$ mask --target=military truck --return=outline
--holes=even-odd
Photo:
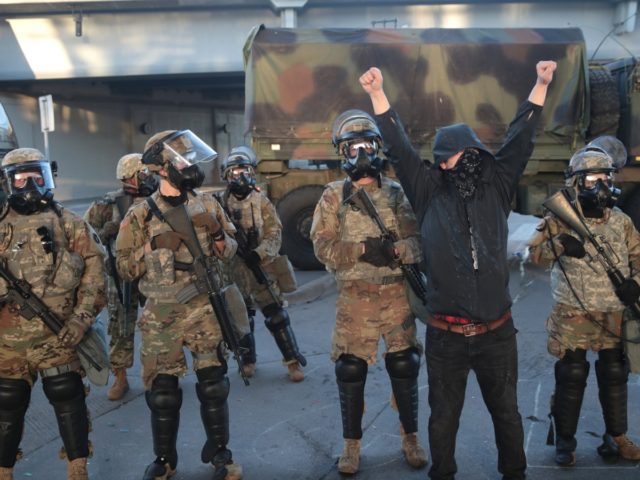
[[[583,34],[579,29],[334,29],[312,30],[259,27],[253,29],[245,46],[246,83],[245,90],[245,134],[250,135],[259,159],[258,170],[260,182],[276,205],[283,224],[283,250],[298,269],[313,269],[320,266],[314,256],[309,233],[314,207],[326,183],[344,177],[339,158],[331,143],[331,124],[339,113],[350,108],[371,109],[369,98],[359,86],[358,78],[368,67],[377,66],[382,70],[387,94],[393,108],[399,112],[412,142],[426,162],[431,159],[431,147],[436,130],[443,125],[460,122],[468,123],[490,149],[498,148],[520,103],[526,99],[536,77],[534,64],[541,59],[553,59],[559,64],[544,109],[535,148],[519,187],[514,210],[526,214],[541,214],[541,202],[564,184],[563,172],[573,151],[598,135],[617,134],[628,148],[631,166],[640,163],[640,69],[633,58],[609,64],[588,65]],[[640,178],[640,170],[627,167],[618,178],[630,184],[621,203],[640,223],[640,189],[635,188]]]

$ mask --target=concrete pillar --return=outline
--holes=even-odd
[[[616,28],[616,34],[620,35],[626,33],[630,33],[634,32],[637,19],[638,1],[637,0],[625,1],[616,4],[613,21]]]
[[[270,0],[271,5],[280,12],[281,22],[281,27],[286,28],[297,28],[297,11],[305,6],[308,0]]]

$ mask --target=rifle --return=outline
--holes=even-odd
[[[4,264],[0,261],[0,277],[8,283],[8,292],[7,297],[9,301],[20,307],[19,314],[28,320],[38,317],[56,336],[64,326],[64,322],[57,317],[41,299],[32,292],[32,288],[29,283],[14,276]],[[109,361],[105,343],[96,330],[90,327],[79,344],[75,346],[80,361],[90,381],[96,385],[107,385]]]
[[[259,263],[248,262],[248,254],[255,249],[258,244],[259,232],[255,225],[255,221],[252,204],[252,220],[253,224],[246,233],[241,224],[241,211],[235,209],[232,216],[225,205],[223,208],[231,220],[236,229],[236,240],[238,244],[238,254],[252,274],[258,283],[266,287],[272,302],[282,306],[282,302],[273,289],[271,282],[267,274]]]
[[[342,203],[354,205],[369,216],[370,216],[381,232],[381,237],[390,242],[395,243],[398,239],[396,233],[388,229],[379,215],[375,206],[365,190],[363,188],[359,188]],[[404,264],[396,257],[393,267],[398,266],[401,268],[402,272],[410,287],[424,306],[426,302],[427,293],[423,278],[418,268],[417,264]]]
[[[119,326],[120,334],[123,337],[127,335],[128,325],[128,317],[131,304],[132,286],[132,282],[128,281],[121,281],[116,270],[116,262],[112,252],[110,242],[107,248],[109,256],[109,260],[112,270],[112,276],[116,285],[117,292],[119,300],[122,305],[124,310],[122,320]],[[123,194],[115,197],[115,203],[120,215],[123,220],[127,212],[133,203],[133,199],[132,195],[127,194]]]
[[[239,370],[245,385],[250,385],[243,369],[242,349],[233,327],[232,318],[222,294],[222,289],[218,275],[213,270],[214,259],[205,255],[198,240],[192,223],[184,204],[170,209],[163,213],[158,209],[157,205],[152,206],[148,196],[147,201],[156,215],[160,215],[175,232],[183,233],[186,237],[184,241],[189,251],[194,258],[191,268],[197,279],[197,288],[200,293],[206,292],[210,303],[217,318],[224,341],[238,363]]]
[[[615,289],[619,288],[624,283],[625,278],[621,271],[615,267],[615,263],[606,249],[591,232],[580,214],[571,202],[568,192],[564,189],[557,192],[543,203],[543,206],[554,214],[570,228],[576,232],[581,237],[583,241],[588,241],[592,244],[596,251],[595,259],[602,265]],[[640,302],[638,301],[626,306],[633,312],[636,317],[640,317]]]

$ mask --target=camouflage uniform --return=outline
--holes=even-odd
[[[108,306],[108,314],[109,318],[108,333],[110,335],[109,352],[112,370],[132,368],[133,364],[134,342],[134,334],[140,298],[136,283],[131,284],[131,300],[128,307],[127,330],[121,332],[122,319],[126,311],[120,301],[113,276],[108,275]],[[104,198],[91,204],[84,216],[84,220],[94,228],[103,244],[115,254],[115,236],[106,235],[107,232],[103,231],[104,226],[110,222],[120,223],[121,217],[116,202],[116,198],[126,194],[121,188],[117,191],[107,193]],[[144,201],[144,197],[132,197],[134,205]]]
[[[142,377],[146,390],[146,400],[151,413],[152,433],[156,460],[146,467],[144,480],[164,479],[174,474],[179,459],[176,446],[182,398],[178,377],[186,375],[187,365],[183,349],[187,346],[193,357],[193,366],[198,380],[196,390],[200,405],[200,413],[207,438],[201,453],[202,462],[213,464],[216,479],[238,480],[242,477],[241,467],[233,462],[231,451],[226,448],[229,438],[229,414],[227,400],[229,392],[226,357],[221,330],[207,294],[196,287],[196,278],[193,268],[194,259],[186,244],[190,233],[173,230],[168,221],[175,208],[184,209],[203,255],[209,259],[214,282],[231,291],[235,288],[240,306],[228,305],[232,315],[242,314],[247,325],[246,310],[236,287],[229,281],[224,262],[232,258],[238,246],[232,236],[235,229],[218,202],[211,196],[197,192],[204,178],[204,173],[198,164],[215,158],[216,152],[188,130],[159,132],[148,140],[141,162],[160,174],[160,188],[143,202],[130,208],[121,224],[116,241],[117,269],[123,281],[139,281],[138,288],[146,300],[139,323],[142,338],[141,351]]]
[[[336,364],[336,373],[341,403],[345,449],[339,470],[344,473],[356,473],[358,464],[359,442],[362,436],[361,422],[364,406],[364,386],[368,365],[375,364],[380,336],[384,340],[386,348],[385,362],[391,381],[394,399],[399,409],[403,435],[410,434],[416,443],[418,398],[417,377],[422,346],[416,337],[415,320],[410,309],[400,268],[387,266],[378,267],[362,260],[363,242],[369,237],[380,237],[380,230],[367,214],[343,203],[349,189],[364,188],[368,194],[388,229],[397,233],[399,239],[394,246],[402,263],[418,263],[421,259],[417,226],[412,210],[400,186],[385,177],[381,177],[381,187],[375,181],[368,185],[360,186],[350,180],[333,182],[327,185],[315,209],[311,231],[316,256],[336,278],[339,291],[336,307],[336,323],[333,333],[331,358]],[[421,450],[421,460],[412,466],[422,466],[427,462]]]
[[[555,303],[546,324],[548,334],[548,352],[559,359],[555,365],[555,391],[552,399],[551,413],[555,426],[556,462],[564,467],[576,464],[576,443],[575,435],[590,366],[586,356],[588,349],[598,353],[595,369],[606,430],[598,453],[604,457],[621,457],[633,460],[640,460],[640,451],[627,436],[627,391],[628,369],[623,356],[621,328],[625,312],[624,296],[613,284],[604,267],[597,258],[598,252],[590,242],[583,244],[578,235],[551,212],[541,222],[529,245],[529,258],[534,264],[547,265],[552,264],[551,275],[552,294]],[[586,226],[615,262],[615,266],[628,283],[636,286],[635,303],[640,292],[640,236],[628,216],[612,205],[615,200],[600,200],[592,204],[593,199],[606,199],[614,190],[613,186],[606,187],[603,178],[609,178],[614,170],[610,156],[602,150],[594,153],[588,148],[573,155],[569,167],[570,175],[566,184],[576,189],[575,209],[582,215]]]
[[[10,471],[15,463],[31,389],[39,373],[42,378],[45,394],[54,408],[64,446],[64,454],[70,463],[69,478],[86,478],[86,460],[90,452],[88,437],[89,425],[84,386],[81,377],[83,373],[75,348],[64,343],[37,317],[29,320],[21,316],[19,308],[11,302],[3,302],[0,312],[0,395],[0,472],[5,469],[10,472],[4,478],[11,478]],[[50,199],[29,215],[20,214],[10,207],[0,222],[0,257],[12,274],[28,283],[32,288],[33,294],[39,298],[66,324],[74,323],[86,330],[95,320],[96,315],[106,304],[104,277],[104,253],[95,234],[80,217]],[[28,162],[44,161],[41,153],[31,149],[18,149],[7,155],[2,165],[20,155]],[[1,295],[7,294],[7,283],[0,279]]]
[[[272,204],[265,195],[253,189],[244,199],[239,199],[227,190],[222,200],[226,210],[234,220],[235,224],[246,233],[254,229],[257,233],[256,246],[253,250],[260,256],[260,265],[269,279],[269,285],[260,283],[245,261],[238,254],[234,257],[231,267],[234,280],[241,290],[249,313],[251,333],[242,339],[241,344],[248,350],[243,360],[247,368],[246,373],[252,376],[256,361],[255,342],[253,338],[255,305],[259,307],[265,318],[265,324],[274,336],[277,344],[283,356],[283,364],[288,367],[289,377],[292,381],[301,381],[305,377],[299,365],[306,365],[306,359],[300,354],[287,313],[283,308],[283,300],[282,291],[291,292],[296,288],[294,272],[287,258],[279,255],[282,238],[282,225]]]
[[[188,271],[175,269],[174,262],[189,264],[194,260],[184,243],[175,254],[167,249],[157,249],[150,252],[144,252],[144,246],[151,238],[172,229],[150,213],[148,203],[144,202],[131,208],[122,223],[116,242],[118,271],[123,279],[133,281],[139,278],[139,290],[147,299],[139,323],[142,336],[141,356],[143,381],[146,388],[150,387],[153,380],[159,373],[183,376],[188,370],[182,349],[184,344],[195,355],[193,367],[196,371],[203,368],[222,365],[217,349],[222,339],[219,327],[206,295],[202,294],[182,306],[176,298],[176,294],[192,283],[192,274]],[[198,193],[190,198],[186,206],[190,216],[204,212],[211,212],[218,218],[225,231],[225,250],[218,255],[223,259],[229,259],[235,254],[236,243],[232,236],[235,229],[218,203],[212,198]],[[204,252],[213,255],[213,243],[205,229],[195,227]],[[151,197],[162,212],[170,208],[157,191]]]
[[[539,224],[538,232],[529,243],[530,260],[536,264],[547,265],[553,263],[551,274],[551,282],[552,294],[555,304],[546,324],[549,333],[548,346],[549,353],[561,359],[567,350],[585,349],[597,352],[603,349],[614,348],[621,348],[620,335],[624,306],[615,294],[613,286],[601,264],[595,258],[597,254],[592,244],[585,245],[588,256],[582,259],[563,256],[559,257],[567,276],[563,274],[559,264],[555,259],[553,248],[559,256],[564,248],[556,239],[552,245],[549,240],[563,233],[579,237],[556,217],[550,214]],[[586,218],[585,221],[591,232],[599,238],[605,237],[619,260],[617,266],[626,278],[632,271],[637,273],[633,276],[640,280],[638,273],[640,266],[640,238],[630,218],[619,209],[615,208],[607,211],[603,219]],[[579,295],[577,300],[570,287]],[[588,314],[582,308],[580,302],[587,308]],[[597,326],[593,320],[606,327]]]

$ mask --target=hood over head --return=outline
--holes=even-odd
[[[467,125],[462,123],[458,123],[438,129],[434,139],[433,156],[434,154],[434,163],[438,165],[466,148],[475,148],[493,157],[493,155],[485,145],[480,140],[474,131]]]

